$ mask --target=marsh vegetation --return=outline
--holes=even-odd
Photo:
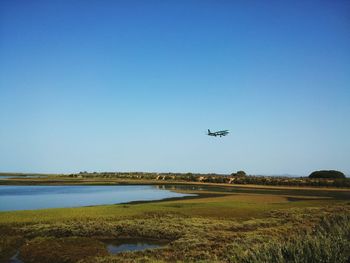
[[[106,262],[348,262],[350,253],[350,194],[348,190],[316,190],[243,188],[199,186],[192,185],[176,186],[167,185],[163,186],[184,193],[198,194],[197,198],[89,207],[67,208],[6,212],[0,212],[0,249],[1,261],[6,262],[19,250],[19,257],[24,263],[39,262],[78,262],[83,263]],[[163,246],[139,251],[122,252],[112,255],[108,250],[105,240],[126,240],[124,239],[155,240],[164,242]]]

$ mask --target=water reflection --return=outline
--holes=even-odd
[[[144,201],[159,200],[167,198],[171,198],[189,196],[189,194],[176,193],[166,189],[162,190],[154,186],[146,185],[114,186],[22,186],[0,185],[0,210],[4,211],[17,210],[40,209],[47,208],[70,207],[86,206],[123,203],[135,201]]]
[[[15,255],[10,258],[9,263],[23,263],[23,261],[19,259],[19,251],[17,251]]]
[[[159,248],[164,246],[169,242],[165,241],[150,240],[144,239],[117,239],[119,240],[114,240],[104,241],[107,245],[107,249],[110,254],[115,254],[123,252],[139,251],[147,249],[150,249]]]
[[[0,175],[0,179],[16,179],[21,178],[19,179],[28,178],[45,178],[49,176],[46,175]]]

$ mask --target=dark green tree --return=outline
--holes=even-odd
[[[321,171],[316,171],[312,172],[309,176],[309,178],[319,178],[336,179],[342,179],[346,178],[344,174],[342,172],[334,170],[319,170]]]

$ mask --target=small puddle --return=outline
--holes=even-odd
[[[15,255],[10,258],[9,263],[23,263],[23,261],[19,259],[19,251],[17,251]]]
[[[108,240],[104,241],[107,245],[107,249],[110,254],[115,254],[123,252],[141,251],[142,250],[158,248],[165,246],[165,245],[170,242],[166,241],[153,240],[145,239],[119,239],[115,240]]]

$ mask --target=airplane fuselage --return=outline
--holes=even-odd
[[[208,134],[206,135],[210,136],[214,136],[217,137],[215,136],[223,137],[221,136],[226,136],[229,132],[228,130],[224,130],[220,131],[212,132],[208,129]]]

